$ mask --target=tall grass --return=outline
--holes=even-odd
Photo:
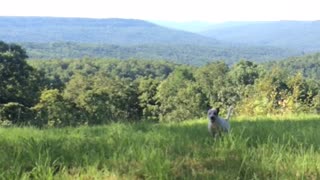
[[[210,137],[207,131],[206,120],[195,120],[182,123],[160,124],[139,123],[133,124],[124,124],[116,123],[104,126],[52,129],[39,130],[31,127],[25,128],[0,128],[0,179],[320,179],[320,116],[296,116],[284,117],[257,117],[253,118],[241,117],[232,121],[232,132],[220,139],[215,140]]]

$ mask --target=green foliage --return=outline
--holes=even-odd
[[[235,45],[231,46],[228,44],[201,45],[197,42],[192,44],[148,44],[128,45],[98,44],[70,43],[60,42],[62,43],[18,43],[26,49],[31,59],[47,60],[58,59],[81,59],[84,57],[93,58],[112,59],[129,60],[133,59],[158,61],[161,60],[165,60],[176,63],[201,66],[214,61],[223,60],[230,64],[236,63],[240,59],[246,59],[257,62],[265,62],[271,60],[276,60],[286,58],[292,56],[300,55],[299,53],[285,49],[281,49],[270,47],[256,47],[241,45]]]
[[[100,124],[112,121],[119,120],[138,120],[141,116],[141,109],[139,103],[136,84],[127,79],[111,78],[104,74],[99,74],[99,75],[88,78],[80,75],[76,76],[68,83],[64,93],[67,100],[72,102],[76,104],[80,108],[84,110],[87,114],[88,118],[87,120],[89,124]]]
[[[92,124],[99,124],[119,120],[135,120],[142,119],[154,121],[182,121],[187,119],[200,117],[204,115],[209,107],[221,107],[223,115],[230,104],[236,106],[236,114],[252,114],[256,115],[310,112],[317,112],[317,99],[319,92],[319,83],[314,80],[306,78],[300,74],[290,77],[288,71],[276,66],[269,70],[264,68],[264,64],[260,65],[244,60],[230,67],[224,62],[214,62],[202,67],[180,66],[166,63],[130,60],[131,61],[101,60],[90,61],[88,59],[77,61],[52,61],[41,64],[37,61],[30,61],[36,67],[41,67],[42,72],[48,72],[47,80],[52,76],[59,77],[65,84],[61,86],[65,99],[75,104],[83,113],[81,122]]]
[[[243,86],[252,85],[254,84],[256,79],[259,78],[259,70],[257,64],[253,64],[255,63],[249,61],[241,60],[232,67],[229,77],[232,82],[236,85],[239,86]]]
[[[316,54],[304,55],[306,56],[293,57],[285,59],[281,61],[273,61],[263,64],[265,69],[271,69],[275,66],[279,66],[284,71],[288,72],[288,75],[294,75],[297,73],[302,73],[303,76],[312,79],[319,79],[320,77],[320,53],[314,53]]]
[[[212,107],[220,107],[223,115],[230,105],[235,106],[235,114],[265,115],[270,114],[304,113],[306,112],[315,113],[319,112],[319,95],[320,83],[315,79],[298,72],[292,75],[291,70],[276,65],[272,68],[266,64],[256,64],[250,61],[242,60],[232,66],[222,61],[213,62],[201,67],[197,67],[186,65],[179,65],[161,61],[154,61],[132,60],[124,61],[108,59],[92,59],[86,58],[79,60],[28,61],[35,68],[31,68],[24,60],[26,54],[20,47],[3,43],[3,50],[2,56],[3,60],[1,73],[7,76],[2,76],[1,97],[1,106],[11,102],[15,102],[24,106],[28,109],[32,107],[33,114],[27,118],[20,118],[16,110],[3,112],[3,119],[8,120],[14,124],[32,124],[40,127],[47,126],[72,126],[84,124],[92,125],[109,123],[115,121],[137,121],[144,120],[156,122],[183,121],[189,119],[203,117],[208,109]],[[33,75],[28,78],[20,77],[28,73]],[[40,100],[37,95],[44,86]],[[22,88],[11,92],[10,87]],[[21,69],[14,69],[17,67],[24,67]],[[318,56],[305,56],[311,58]],[[21,64],[16,66],[16,62]]]
[[[277,113],[275,112],[276,110],[278,105],[278,101],[279,101],[283,98],[281,94],[285,94],[288,89],[286,82],[285,82],[287,77],[286,76],[285,72],[284,72],[279,69],[274,69],[274,70],[260,79],[258,81],[255,85],[254,90],[254,94],[253,92],[249,98],[248,99],[250,100],[244,99],[244,100],[249,102],[250,106],[246,108],[250,111],[252,112],[250,113],[260,114],[260,115],[264,114],[268,114]],[[245,109],[245,106],[241,107]]]
[[[239,111],[244,112],[248,114],[265,115],[263,114],[290,113],[315,112],[317,111],[313,105],[315,103],[318,92],[312,87],[318,86],[319,83],[314,81],[306,81],[303,77],[301,73],[297,73],[295,76],[289,77],[285,71],[275,68],[269,73],[260,78],[250,91],[251,93],[247,98],[243,99],[240,103],[239,107]]]
[[[0,42],[0,104],[3,104],[11,102],[16,102],[24,105],[29,107],[37,102],[38,94],[40,90],[39,81],[41,80],[36,70],[26,63],[25,59],[27,58],[26,52],[19,46],[14,44],[7,44],[1,41]]]
[[[185,67],[181,67],[176,69],[170,76],[159,85],[158,92],[156,96],[160,105],[159,112],[160,110],[160,121],[180,121],[188,119],[197,117],[201,117],[204,113],[207,107],[208,106],[204,103],[204,96],[200,89],[200,87],[195,84],[193,74],[190,68]]]
[[[313,97],[312,102],[313,104],[312,105],[315,110],[315,112],[320,112],[320,92],[315,96]]]
[[[205,101],[202,103],[207,105],[207,109],[214,107],[220,107],[223,114],[227,108],[231,105],[237,104],[235,103],[239,101],[239,97],[242,95],[241,87],[232,83],[232,79],[230,77],[234,71],[230,71],[230,68],[223,62],[215,62],[199,68],[198,68],[195,73],[196,82],[205,96]]]
[[[43,72],[48,80],[49,87],[59,87],[59,89],[63,89],[65,83],[66,83],[74,76],[72,75],[81,74],[87,76],[91,76],[96,74],[103,73],[113,77],[127,78],[133,80],[144,77],[164,79],[170,74],[177,65],[168,62],[160,61],[155,61],[133,60],[123,61],[111,59],[82,59],[80,60],[52,60],[48,61],[38,60],[32,60],[28,61],[33,67]]]
[[[30,121],[33,116],[33,111],[27,107],[24,106],[24,105],[17,103],[11,102],[9,103],[8,103],[0,105],[0,124],[12,124],[25,125]]]
[[[138,79],[139,87],[138,85],[139,102],[142,112],[142,118],[146,120],[154,121],[158,121],[159,117],[159,108],[160,104],[157,100],[156,96],[157,92],[157,89],[160,83],[160,81],[156,79],[146,78],[148,79],[144,78],[142,79]]]
[[[32,108],[36,114],[34,119],[31,123],[34,125],[41,127],[46,126],[57,126],[55,127],[64,126],[72,126],[76,125],[83,124],[83,122],[79,109],[77,109],[73,103],[65,100],[57,89],[54,89],[50,90],[46,90],[42,91],[39,103],[37,104]]]

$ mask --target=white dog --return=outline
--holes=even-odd
[[[226,119],[221,118],[219,115],[219,108],[214,109],[214,108],[209,110],[208,113],[208,128],[209,132],[212,136],[216,138],[217,137],[223,132],[229,132],[230,128],[230,125],[229,120],[232,113],[233,108],[231,105],[228,110],[228,113]]]

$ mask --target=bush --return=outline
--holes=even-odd
[[[34,114],[33,114],[32,110],[28,108],[21,104],[14,102],[10,102],[0,106],[0,121],[2,122],[6,122],[10,124],[20,124],[18,125],[24,124],[28,124],[32,119]]]

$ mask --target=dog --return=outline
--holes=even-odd
[[[228,113],[226,119],[221,118],[219,115],[219,108],[213,108],[208,110],[208,130],[210,134],[211,135],[216,138],[220,136],[223,132],[227,132],[226,133],[230,131],[230,125],[229,120],[232,113],[233,108],[231,105],[228,110]]]

